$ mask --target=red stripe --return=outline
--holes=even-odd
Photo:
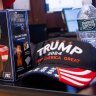
[[[1,52],[0,51],[0,55],[8,55],[8,49],[7,51]]]
[[[71,85],[71,86],[75,86],[75,87],[84,87],[84,86],[87,86],[88,84],[90,84],[91,81],[94,79],[94,77],[96,77],[96,72],[91,72],[85,75],[78,75],[78,74],[76,75],[76,74],[71,74],[71,73],[63,72],[63,71],[60,71],[60,69],[62,69],[62,70],[68,70],[68,71],[72,71],[72,72],[81,72],[86,70],[80,69],[80,68],[76,68],[74,69],[74,68],[57,68],[58,74],[59,74],[59,79],[61,82]],[[86,81],[86,82],[85,81],[75,79],[72,76],[74,76],[78,78],[79,77],[87,79],[90,78],[90,81]],[[66,73],[69,74],[69,76],[66,76],[67,75],[61,74],[61,72],[63,73]],[[82,84],[80,85],[80,84]],[[71,76],[70,76],[71,75]],[[81,86],[82,85],[82,86]]]
[[[7,58],[2,58],[2,56],[7,55],[8,57],[8,47],[3,45],[0,45],[0,55],[2,59],[2,62],[5,62],[9,59]]]

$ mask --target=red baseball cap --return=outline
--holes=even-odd
[[[4,9],[9,8],[11,5],[12,7],[12,4],[16,1],[14,0],[2,0]]]

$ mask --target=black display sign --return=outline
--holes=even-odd
[[[29,39],[30,40],[28,25],[28,20],[27,11],[23,10],[6,10],[4,11],[0,11],[0,78],[3,80],[15,81],[19,79],[21,77],[27,72],[31,69],[32,69],[32,65],[31,60],[32,59],[31,54],[30,43]]]

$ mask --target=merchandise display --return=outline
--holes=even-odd
[[[36,0],[27,0],[21,3],[17,1],[18,2],[17,7],[20,5],[24,6],[28,3],[29,10],[21,9],[14,9],[14,5],[16,0],[1,0],[0,21],[0,96],[27,96],[25,95],[32,96],[92,96],[96,95],[96,43],[95,39],[96,33],[95,34],[96,20],[95,18],[96,14],[96,8],[92,4],[92,0],[85,0],[81,3],[82,0],[38,0],[38,4]],[[61,20],[64,16],[63,21]],[[38,6],[39,8],[41,10],[38,10]]]
[[[28,22],[27,11],[23,10],[3,10],[5,11],[0,11],[0,67],[1,65],[0,70],[0,80],[9,81],[15,81],[17,80],[25,74],[23,73],[25,73],[31,69],[32,69],[31,56],[30,42],[29,35]]]
[[[83,88],[90,85],[96,76],[96,65],[95,67],[96,61],[96,50],[91,44],[84,42],[68,39],[61,37],[57,37],[59,38],[53,38],[45,41],[38,44],[37,45],[35,49],[34,56],[34,61],[36,65],[36,68],[35,68],[26,75],[28,75],[32,77],[32,75],[37,74],[47,76],[50,78],[54,79],[52,80],[57,80],[58,82],[62,82],[63,84],[67,84],[74,87],[79,88]]]

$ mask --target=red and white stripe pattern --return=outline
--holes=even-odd
[[[78,68],[57,68],[57,69],[59,76],[59,80],[62,82],[75,87],[84,87],[90,84],[90,83],[96,76],[96,72],[94,72],[90,70],[86,70]]]
[[[0,54],[2,61],[2,62],[6,62],[8,59],[8,47],[3,45],[0,45]]]

